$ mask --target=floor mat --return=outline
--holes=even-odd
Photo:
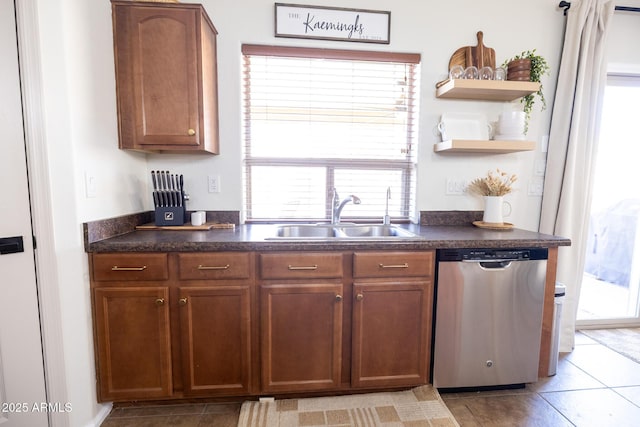
[[[238,427],[254,427],[333,426],[361,426],[365,427],[382,426],[391,426],[460,427],[442,400],[436,389],[429,385],[425,385],[407,391],[375,393],[313,398],[277,400],[273,402],[262,402],[248,401],[243,403],[238,423]]]
[[[596,341],[617,352],[626,356],[639,363],[640,363],[640,328],[627,328],[623,329],[604,329],[580,330],[580,332]]]

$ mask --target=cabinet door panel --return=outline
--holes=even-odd
[[[101,400],[120,400],[144,398],[165,397],[172,395],[171,349],[169,323],[168,288],[138,288],[134,287],[122,288],[94,288],[97,356],[99,373],[99,391]]]
[[[319,284],[261,285],[261,339],[262,387],[263,391],[290,391],[328,389],[337,387],[340,383],[341,373],[342,333],[342,284]]]
[[[189,128],[197,133],[198,119],[198,108],[196,36],[196,15],[194,10],[173,10],[160,15],[157,10],[146,8],[134,8],[132,12],[132,20],[137,23],[131,39],[133,51],[138,54],[132,55],[133,75],[137,79],[133,85],[134,91],[136,122],[136,140],[141,144],[173,144],[196,145],[197,141],[195,134],[189,135]]]
[[[247,394],[249,390],[250,366],[250,296],[249,286],[230,286],[218,285],[214,288],[180,288],[180,303],[181,335],[183,354],[183,371],[186,395],[216,395]]]
[[[355,282],[354,289],[352,335],[353,339],[352,358],[352,386],[359,387],[409,386],[427,383],[430,358],[433,284],[429,281],[420,281],[412,282],[400,281],[393,283],[373,283]]]

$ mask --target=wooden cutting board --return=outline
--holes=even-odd
[[[495,53],[494,49],[483,45],[483,32],[478,30],[477,35],[478,44],[474,47],[470,46],[465,46],[457,49],[451,57],[449,63],[449,70],[455,65],[460,65],[464,68],[474,65],[480,70],[483,66],[488,66],[495,69]]]
[[[190,225],[190,223],[186,223],[180,226],[177,225],[173,226],[158,226],[153,223],[145,224],[136,226],[136,230],[178,230],[191,231],[200,230],[223,229],[235,229],[235,224],[231,223],[218,223],[208,222],[204,224],[199,226]]]

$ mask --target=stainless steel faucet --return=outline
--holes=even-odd
[[[385,214],[383,218],[383,224],[386,225],[390,225],[389,206],[389,201],[391,197],[390,188],[390,187],[387,188],[386,197],[386,201]]]
[[[334,187],[333,192],[332,209],[331,224],[340,224],[340,219],[341,213],[344,207],[347,203],[352,202],[355,204],[361,204],[361,199],[354,195],[350,195],[341,201],[338,194],[336,189]]]

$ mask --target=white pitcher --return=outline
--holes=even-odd
[[[485,206],[483,217],[483,222],[489,224],[497,224],[501,225],[505,223],[502,217],[511,215],[511,207],[510,203],[503,200],[503,196],[483,196],[484,200]]]

